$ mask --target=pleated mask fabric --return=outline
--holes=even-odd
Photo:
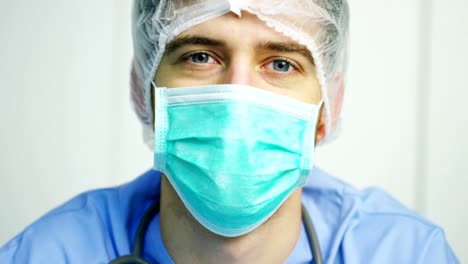
[[[252,231],[268,219],[295,190],[305,184],[306,179],[313,167],[312,159],[314,144],[315,129],[321,103],[317,105],[309,104],[253,87],[228,84],[197,87],[173,88],[155,88],[155,169],[164,173],[191,214],[207,229],[219,235],[227,237],[236,237]]]

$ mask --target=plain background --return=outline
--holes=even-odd
[[[116,0],[85,0],[77,1],[43,0],[8,1],[0,0],[0,202],[0,246],[44,213],[85,190],[114,185],[131,180],[152,166],[152,154],[142,142],[141,127],[132,110],[129,97],[129,71],[132,52],[130,26],[130,1]],[[466,247],[468,234],[468,201],[466,189],[468,185],[468,119],[466,110],[468,95],[467,74],[468,48],[468,2],[464,0],[351,0],[351,39],[348,83],[344,107],[342,132],[338,140],[317,150],[317,165],[359,188],[377,186],[386,190],[407,206],[414,209],[445,229],[448,240],[462,262],[468,262]]]

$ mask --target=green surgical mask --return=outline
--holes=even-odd
[[[309,104],[249,86],[233,85],[211,85],[200,87],[174,88],[155,88],[155,169],[164,173],[191,214],[207,229],[219,235],[227,237],[236,237],[252,231],[268,219],[295,190],[303,186],[312,169],[315,129],[321,103],[317,105]]]

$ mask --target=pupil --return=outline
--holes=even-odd
[[[279,71],[283,71],[284,72],[289,70],[289,63],[288,63],[284,61],[278,61],[274,62],[274,69]]]
[[[206,63],[208,60],[208,56],[206,54],[202,54],[203,53],[199,54],[195,54],[192,58],[193,62],[198,63]]]

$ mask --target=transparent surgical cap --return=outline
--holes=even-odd
[[[134,54],[131,77],[131,95],[135,110],[143,124],[145,142],[152,148],[153,140],[153,114],[151,99],[151,87],[155,73],[165,50],[165,46],[179,34],[196,25],[231,12],[238,14],[243,11],[254,14],[268,26],[298,42],[309,49],[315,61],[317,76],[321,86],[324,105],[323,117],[325,121],[325,142],[335,137],[338,125],[344,89],[345,70],[346,66],[349,12],[346,0],[159,0],[135,0],[133,6],[132,25],[134,48]]]

